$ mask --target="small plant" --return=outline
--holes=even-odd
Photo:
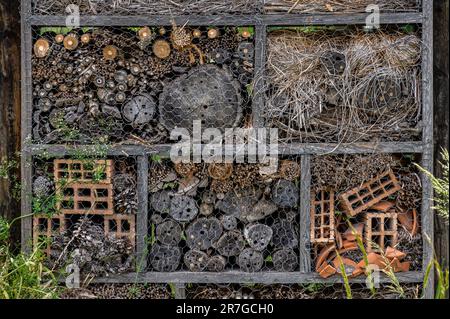
[[[434,200],[435,204],[434,208],[439,215],[448,223],[449,219],[449,151],[444,148],[441,152],[442,161],[439,162],[442,168],[443,173],[443,177],[439,178],[435,177],[432,173],[417,165],[418,168],[430,178],[435,194]]]
[[[1,159],[0,164],[0,179],[8,180],[9,182],[12,198],[16,200],[20,200],[21,190],[21,184],[19,179],[14,171],[18,169],[20,163],[19,154],[17,154],[15,158],[9,159],[5,157]]]
[[[59,289],[57,281],[52,272],[44,265],[45,256],[41,251],[41,246],[35,247],[31,254],[20,253],[14,254],[11,250],[8,240],[10,232],[11,223],[0,217],[0,299],[42,299],[57,298]]]
[[[349,299],[353,299],[351,287],[349,281],[344,264],[340,255],[338,251],[336,250],[337,257],[339,261],[340,272],[343,279],[346,294],[346,298]]]

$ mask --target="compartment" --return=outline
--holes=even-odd
[[[421,58],[422,46],[419,27],[412,25],[385,27],[379,31],[367,32],[361,28],[352,26],[320,26],[280,28],[269,28],[267,63],[267,99],[262,113],[267,126],[279,128],[280,141],[286,143],[351,143],[375,141],[391,142],[414,141],[421,140],[422,128],[421,117]]]
[[[224,272],[232,270],[247,272],[273,271],[286,272],[299,271],[299,232],[300,162],[297,157],[281,159],[276,170],[269,172],[260,164],[222,163],[174,163],[169,160],[151,161],[149,176],[149,270],[163,272],[191,271],[196,272]]]
[[[82,276],[94,275],[99,276],[132,271],[133,269],[136,240],[137,188],[137,165],[135,157],[121,157],[96,158],[79,153],[65,158],[51,158],[44,156],[37,156],[33,158],[32,206],[33,218],[33,243],[47,253],[49,266],[62,269],[70,263],[78,267]],[[85,178],[88,172],[91,178]],[[61,175],[61,170],[67,174]]]
[[[366,155],[333,155],[315,156],[312,160],[312,181],[311,198],[317,198],[316,194],[326,191],[334,198],[334,205],[327,213],[334,219],[333,229],[335,236],[320,240],[311,236],[313,268],[324,278],[340,272],[340,256],[349,277],[364,275],[364,271],[367,267],[363,259],[364,253],[368,254],[369,265],[389,272],[418,271],[422,269],[423,247],[421,225],[422,183],[416,163],[420,163],[420,156],[408,154],[386,154]],[[390,176],[390,181],[399,187],[394,189],[382,188],[382,192],[376,193],[372,187],[373,183],[379,187],[384,176]],[[366,189],[371,201],[363,202],[360,195],[362,189]],[[348,205],[348,193],[354,194],[357,199],[352,207]],[[313,201],[311,207],[311,218],[318,216],[314,208],[318,204]],[[319,226],[325,227],[323,220],[319,220],[310,225],[316,227],[319,221]],[[364,250],[360,249],[363,244]]]
[[[221,129],[241,127],[251,120],[251,101],[254,66],[254,27],[222,27],[218,26],[200,27],[173,24],[172,26],[128,27],[84,27],[79,29],[44,27],[34,29],[32,68],[33,98],[33,139],[35,143],[46,144],[64,143],[79,144],[112,143],[118,142],[149,145],[171,143],[170,134],[177,127],[193,132],[193,121],[198,121],[203,127]]]

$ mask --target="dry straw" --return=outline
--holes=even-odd
[[[292,13],[333,12],[364,12],[367,6],[372,5],[378,5],[381,11],[417,11],[420,5],[420,0],[390,0],[392,1],[384,0],[332,0],[334,1],[326,0],[265,0],[265,11],[269,13],[287,12]]]
[[[291,30],[273,31],[268,38],[267,86],[268,97],[264,110],[264,115],[269,125],[280,128],[284,142],[354,142],[378,139],[401,140],[418,137],[420,132],[418,125],[420,117],[420,60],[421,44],[418,36],[395,33],[365,33],[353,29],[344,31],[326,31],[320,30],[310,33],[305,33],[299,30]]]
[[[165,15],[196,14],[244,14],[255,13],[259,8],[259,2],[255,0],[101,0],[34,0],[35,7],[35,11],[40,14],[65,14],[66,7],[70,4],[79,5],[80,13],[93,15],[108,14],[120,14],[129,15],[150,14]]]

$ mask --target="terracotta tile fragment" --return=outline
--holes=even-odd
[[[358,235],[362,240],[364,228],[364,224],[363,223],[359,223],[354,225],[353,224],[353,229],[350,227],[344,232],[343,237],[348,241],[355,241],[356,239],[356,235]],[[353,233],[356,232],[356,234]]]
[[[338,273],[341,273],[341,260],[343,265],[344,264],[345,269],[350,271],[346,274],[348,275],[351,275],[358,267],[357,268],[357,263],[352,260],[348,258],[342,257],[341,258],[337,257],[332,262],[334,267]]]
[[[389,247],[386,248],[385,255],[388,259],[393,259],[395,258],[401,261],[402,259],[406,257],[406,254],[396,249],[389,246]]]
[[[398,215],[398,220],[401,225],[413,236],[417,234],[419,227],[418,218],[416,209],[411,209],[413,210],[399,212]]]
[[[343,242],[343,252],[346,251],[350,251],[358,249],[358,247],[357,242],[353,241],[349,241],[347,240]],[[340,252],[341,254],[341,251]]]
[[[321,277],[325,279],[335,274],[336,274],[336,269],[330,265],[328,265],[324,268],[323,268],[321,272],[319,272],[319,274]]]
[[[317,258],[316,265],[316,270],[317,272],[322,265],[322,264],[326,262],[327,259],[331,252],[335,250],[336,248],[335,244],[330,244],[332,245],[325,246],[320,252]]]
[[[355,268],[355,269],[352,274],[351,277],[357,277],[363,274],[364,274],[364,269],[359,267]]]
[[[370,265],[375,265],[379,267],[380,269],[384,269],[386,267],[386,263],[383,257],[377,253],[371,252],[372,253],[368,253],[367,257],[369,266]],[[366,266],[363,259],[357,265],[357,267],[361,268],[365,268]]]
[[[365,245],[368,252],[372,251],[373,242],[374,243],[383,250],[384,250],[386,246],[396,246],[398,238],[397,223],[398,222],[397,213],[390,212],[388,213],[375,213],[369,212],[365,214],[365,226],[364,230],[365,234]]]
[[[310,239],[311,243],[330,243],[335,241],[335,214],[334,209],[335,203],[335,199],[334,191],[323,189],[316,192],[312,192],[311,197],[310,218],[311,222],[310,229]]]
[[[373,210],[382,212],[386,212],[390,210],[390,209],[394,207],[395,203],[396,202],[390,201],[382,201],[370,207],[370,210]]]

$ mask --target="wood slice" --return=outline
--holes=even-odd
[[[179,247],[175,246],[167,246],[156,244],[154,244],[151,249],[149,257],[151,266],[157,271],[164,272],[174,272],[178,268],[181,258],[181,251]]]
[[[205,270],[208,264],[209,260],[209,256],[205,253],[199,250],[189,250],[184,256],[184,262],[190,271],[195,272],[201,272]]]
[[[287,220],[280,220],[272,226],[273,233],[272,238],[272,243],[275,247],[279,249],[286,248],[296,248],[298,245],[298,239],[299,235],[292,223]]]
[[[161,243],[165,245],[174,246],[178,245],[178,244],[181,240],[182,234],[182,230],[179,224],[176,222],[172,220],[166,220],[158,225],[156,228],[156,239]]]
[[[239,231],[234,230],[226,233],[214,244],[214,246],[220,254],[226,257],[235,256],[239,255],[245,247],[245,240],[242,235]]]
[[[264,263],[264,259],[262,253],[259,252],[251,248],[246,248],[239,254],[238,261],[239,266],[241,270],[248,272],[255,272],[260,271]]]
[[[244,236],[251,248],[257,251],[263,251],[267,247],[270,242],[272,238],[273,231],[269,226],[261,224],[254,224],[245,227],[244,232]]]
[[[277,181],[272,190],[272,199],[274,203],[278,206],[282,208],[293,208],[298,205],[299,197],[299,190],[297,186],[293,183],[289,181],[284,180]]]
[[[285,272],[290,272],[295,271],[298,265],[298,257],[295,252],[291,249],[285,248],[286,249],[282,249],[275,252],[272,259],[273,261],[274,267],[276,271]]]
[[[193,220],[197,216],[198,212],[198,208],[196,202],[192,197],[182,195],[180,196],[174,196],[171,201],[170,205],[170,209],[169,213],[171,217],[177,221],[182,222],[189,222]]]
[[[213,218],[200,218],[190,224],[186,230],[186,242],[189,248],[194,249],[204,250],[208,249],[213,246],[213,243],[219,239],[223,232],[222,226],[217,218],[211,217]]]

